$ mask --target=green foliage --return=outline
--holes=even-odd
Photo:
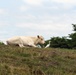
[[[70,41],[70,45],[72,48],[76,48],[76,28],[76,24],[71,24],[73,25],[73,29],[75,32],[70,34],[69,35]]]
[[[73,26],[73,31],[75,32],[68,35],[69,38],[67,40],[67,37],[53,37],[50,39],[51,43],[50,42],[50,47],[59,48],[76,48],[76,24],[72,24]],[[47,45],[48,41],[48,39],[46,42]]]
[[[66,38],[67,37],[61,37],[63,38],[59,37],[52,37],[50,41],[51,41],[50,46],[50,47],[59,48],[68,48],[68,43],[67,45],[68,42]]]
[[[0,45],[4,45],[4,43],[2,42],[0,42]]]
[[[72,24],[73,26],[73,30],[76,31],[76,24]]]
[[[72,48],[76,48],[76,33],[71,33],[73,34],[69,34],[69,37],[71,41],[70,43]]]

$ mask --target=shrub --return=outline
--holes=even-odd
[[[4,43],[2,42],[0,42],[0,45],[4,45]]]

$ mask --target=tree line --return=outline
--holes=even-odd
[[[49,42],[49,40],[50,42],[51,40],[50,45],[49,47],[58,48],[76,48],[76,24],[72,24],[73,28],[73,30],[74,32],[70,34],[68,34],[68,37],[64,36],[65,37],[53,37],[46,41],[47,42],[43,45],[46,46]]]

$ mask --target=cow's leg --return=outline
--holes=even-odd
[[[23,44],[19,44],[19,47],[24,47],[24,45]]]
[[[37,47],[37,46],[33,44],[29,46],[36,47]]]

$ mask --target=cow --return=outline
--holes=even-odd
[[[41,36],[37,35],[36,37],[26,36],[18,36],[11,38],[6,41],[7,45],[16,45],[20,47],[30,46],[31,47],[37,47],[37,44],[44,44],[45,42],[43,36]]]

